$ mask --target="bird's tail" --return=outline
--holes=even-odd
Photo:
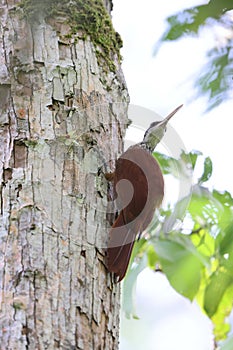
[[[116,278],[117,282],[120,282],[124,277],[126,273],[130,258],[134,243],[135,239],[135,232],[132,228],[130,224],[125,223],[123,211],[122,210],[120,214],[114,223],[111,229],[107,252],[108,266],[108,271],[113,272]]]

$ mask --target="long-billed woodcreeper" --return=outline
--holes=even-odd
[[[113,182],[114,193],[120,213],[111,228],[107,251],[107,265],[109,272],[114,272],[115,282],[120,282],[125,276],[134,244],[137,235],[140,235],[148,226],[152,220],[156,208],[160,207],[164,194],[164,183],[163,176],[157,161],[152,155],[155,148],[165,134],[167,124],[170,119],[182,106],[178,107],[161,121],[152,123],[144,135],[143,141],[130,147],[117,159],[114,173],[106,174],[106,178]]]

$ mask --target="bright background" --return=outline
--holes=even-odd
[[[184,107],[170,123],[179,135],[188,151],[194,149],[202,151],[205,156],[210,156],[213,162],[214,168],[213,175],[208,185],[219,190],[229,190],[233,195],[232,166],[231,167],[233,146],[232,127],[232,116],[233,102],[229,100],[205,115],[204,113],[207,103],[207,97],[200,97],[192,101],[195,91],[193,85],[207,59],[205,55],[215,40],[221,45],[220,32],[218,28],[203,31],[198,38],[185,38],[176,42],[163,44],[154,58],[153,53],[156,43],[166,28],[165,18],[185,8],[209,2],[208,1],[186,0],[167,1],[151,0],[114,0],[113,20],[115,28],[123,38],[124,46],[121,52],[124,58],[123,69],[130,95],[131,104],[150,109],[164,116],[180,104],[184,102]],[[213,350],[212,330],[210,321],[202,314],[197,305],[180,296],[172,289],[164,276],[146,269],[139,277],[137,285],[136,296],[137,314],[141,320],[127,320],[122,316],[120,350],[127,350],[198,350]]]

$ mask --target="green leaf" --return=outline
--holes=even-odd
[[[163,174],[167,174],[174,175],[175,177],[179,176],[177,175],[180,171],[180,167],[179,161],[172,157],[162,154],[158,152],[153,152],[153,155],[158,162],[162,170]]]
[[[233,222],[231,222],[225,230],[221,231],[221,232],[218,236],[216,242],[218,244],[216,244],[219,248],[219,252],[222,256],[225,254],[232,253],[233,251]]]
[[[155,157],[159,164],[162,170],[163,174],[167,174],[172,175],[176,178],[180,179],[182,177],[190,177],[190,168],[193,170],[195,166],[198,156],[202,154],[201,152],[195,150],[189,153],[182,152],[179,159],[176,159],[172,157],[162,154],[158,152],[153,152],[153,156]]]
[[[202,152],[201,152],[197,150],[194,150],[192,151],[188,153],[187,153],[183,151],[182,152],[180,157],[182,161],[184,161],[187,165],[191,165],[192,170],[194,170],[198,157],[202,155]]]
[[[233,283],[233,277],[227,270],[223,269],[218,269],[217,271],[213,273],[210,279],[210,282],[207,287],[205,292],[204,301],[204,308],[208,316],[211,317],[215,314],[222,299],[224,294],[229,286]]]
[[[208,230],[204,229],[200,229],[199,231],[198,229],[198,234],[193,234],[191,235],[191,239],[194,245],[200,253],[209,258],[213,256],[215,253],[215,240],[210,234]]]
[[[233,211],[233,199],[231,195],[228,191],[220,192],[214,189],[213,192],[213,197],[217,199],[220,202],[226,207],[231,208]]]
[[[176,40],[187,34],[192,35],[198,33],[199,29],[205,25],[209,25],[209,21],[208,23],[206,19],[210,18],[213,20],[221,20],[221,16],[225,13],[233,8],[232,2],[228,0],[212,0],[207,4],[205,4],[186,9],[167,18],[168,26],[167,31],[163,35],[160,41],[169,41]]]
[[[219,50],[219,48],[215,47],[208,52],[209,61],[205,66],[203,70],[203,74],[201,74],[199,79],[195,83],[195,87],[197,87],[199,93],[204,93],[209,95],[210,104],[207,109],[208,111],[222,103],[225,99],[230,97],[230,92],[232,84],[230,77],[232,74],[232,66],[233,60],[231,56],[231,51],[232,45],[231,40],[226,38],[226,42],[225,47]]]
[[[190,214],[194,222],[196,222],[199,226],[203,227],[210,227],[210,233],[216,236],[218,232],[217,226],[223,209],[222,205],[219,201],[215,199],[210,191],[206,188],[199,185],[194,185],[193,190],[192,197],[187,210]]]
[[[189,237],[182,235],[178,235],[164,239],[159,239],[155,244],[155,250],[161,263],[163,272],[165,273],[170,283],[176,291],[183,295],[191,300],[194,298],[199,288],[201,276],[201,272],[205,261],[202,255],[196,250]]]
[[[204,171],[201,177],[198,181],[199,184],[201,184],[209,180],[210,176],[211,178],[213,168],[211,159],[209,158],[211,157],[206,157],[204,163]]]
[[[208,95],[209,103],[206,111],[209,111],[232,97],[231,95],[232,85],[232,66],[233,62],[232,53],[232,39],[228,34],[232,29],[232,22],[229,11],[233,10],[233,5],[232,1],[226,0],[210,0],[209,3],[183,10],[182,12],[176,13],[167,18],[168,26],[155,48],[154,53],[155,55],[162,43],[166,41],[173,41],[188,36],[195,36],[199,34],[201,29],[205,28],[211,30],[216,24],[224,29],[222,32],[222,44],[220,48],[216,41],[213,47],[208,53],[208,62],[203,68],[201,73],[194,86],[198,92],[198,95],[204,94]],[[196,99],[196,93],[193,98]]]
[[[218,201],[219,206],[218,217],[218,225],[220,230],[224,232],[225,228],[229,226],[229,222],[232,222],[233,214],[233,199],[230,194],[229,192],[225,191],[226,192],[221,192],[214,190],[213,190],[212,194],[214,199]]]
[[[148,267],[149,267],[154,270],[156,266],[156,264],[158,261],[158,257],[154,249],[153,245],[149,245],[148,248],[147,253],[148,263]]]
[[[230,330],[230,326],[228,318],[231,312],[233,304],[233,285],[231,284],[227,289],[224,294],[219,304],[217,311],[212,317],[211,319],[214,325],[214,331],[215,339],[218,341],[226,338],[227,335]]]

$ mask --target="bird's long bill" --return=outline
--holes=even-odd
[[[162,125],[166,125],[168,122],[173,116],[173,115],[177,113],[179,109],[183,107],[183,104],[179,106],[174,110],[165,118],[158,124]]]

